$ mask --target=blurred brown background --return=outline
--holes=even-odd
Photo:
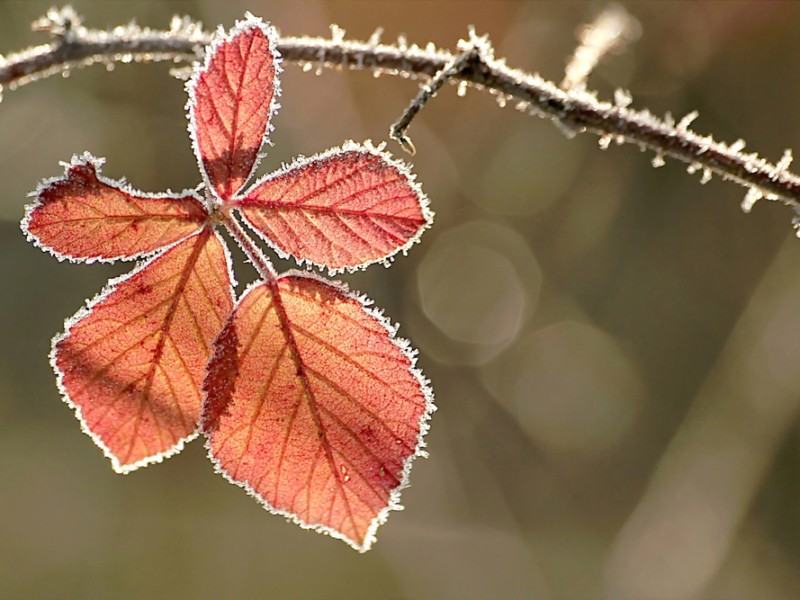
[[[97,66],[7,92],[0,106],[0,554],[0,598],[298,598],[476,599],[491,598],[798,598],[800,590],[800,243],[792,234],[789,209],[762,200],[748,216],[738,208],[745,191],[716,177],[704,187],[674,160],[655,170],[648,155],[628,146],[599,151],[594,135],[568,140],[549,122],[524,115],[473,89],[460,99],[451,86],[425,109],[409,130],[419,150],[412,163],[438,215],[432,231],[390,270],[377,267],[344,278],[383,307],[420,351],[420,365],[433,381],[438,407],[428,439],[431,458],[416,463],[402,513],[393,513],[368,555],[270,516],[242,491],[214,475],[199,441],[169,461],[126,476],[116,475],[59,398],[47,358],[51,336],[109,277],[130,267],[63,265],[26,242],[18,227],[27,195],[41,179],[61,173],[58,162],[84,150],[108,158],[104,173],[149,191],[193,187],[200,180],[185,129],[183,83],[169,76],[167,65],[119,65],[111,72]],[[792,2],[626,2],[643,27],[641,40],[597,68],[589,83],[608,98],[617,85],[631,90],[636,106],[679,116],[697,108],[696,129],[730,142],[739,137],[773,161],[800,139],[800,4]],[[328,35],[331,22],[362,40],[382,25],[387,40],[406,33],[409,41],[452,48],[473,23],[511,64],[560,82],[578,28],[603,8],[600,2],[267,1],[105,2],[74,0],[87,25],[103,27],[130,21],[163,28],[175,12],[227,28],[248,9],[289,34]],[[262,174],[299,153],[311,154],[351,138],[381,140],[417,90],[415,82],[355,72],[312,74],[287,64],[273,141]],[[45,41],[28,26],[51,2],[0,1],[0,53]],[[242,265],[239,281],[249,282],[253,274]]]

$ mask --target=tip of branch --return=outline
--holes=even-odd
[[[390,137],[396,141],[404,150],[412,156],[416,154],[416,149],[413,143],[409,137],[405,135],[403,131],[397,129],[393,126],[390,130]]]

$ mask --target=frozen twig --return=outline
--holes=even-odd
[[[98,63],[111,64],[117,62],[151,62],[160,61],[191,62],[202,56],[203,47],[210,42],[211,34],[203,31],[200,25],[186,18],[173,17],[169,30],[163,31],[140,27],[133,23],[116,27],[107,31],[86,28],[70,6],[60,9],[50,9],[46,15],[33,23],[33,30],[48,32],[54,40],[50,43],[32,47],[0,58],[0,91],[5,87],[11,89],[42,78]]]
[[[473,29],[470,33],[471,42],[465,44],[465,48],[463,52],[455,57],[426,84],[422,86],[420,92],[400,117],[390,128],[390,137],[398,142],[407,152],[414,155],[416,150],[410,139],[405,133],[411,122],[416,115],[429,100],[434,97],[439,90],[445,83],[459,75],[471,61],[478,60],[481,44],[485,39],[477,38]]]
[[[730,145],[693,131],[685,118],[677,124],[669,117],[659,118],[648,111],[631,109],[629,97],[625,102],[599,101],[594,93],[581,89],[565,89],[534,74],[508,67],[503,59],[494,59],[489,44],[485,44],[450,80],[488,90],[504,105],[509,98],[522,110],[552,120],[567,133],[593,132],[606,141],[626,142],[654,151],[659,162],[666,156],[688,163],[691,173],[701,168],[704,182],[714,173],[747,187],[752,196],[780,199],[797,210],[800,205],[800,177],[751,153],[743,152],[743,145],[737,142]],[[0,86],[14,87],[42,77],[97,63],[144,61],[190,62],[200,57],[212,35],[187,18],[174,18],[169,30],[162,31],[139,27],[132,24],[106,31],[89,29],[82,25],[70,9],[54,10],[38,22],[39,28],[49,30],[55,39],[51,43],[27,49],[0,59]],[[342,37],[281,37],[277,47],[286,62],[299,64],[305,68],[343,68],[369,70],[378,75],[434,78],[452,65],[459,55],[429,45],[424,48],[401,41],[395,44],[379,43],[376,37],[366,41],[348,41]]]

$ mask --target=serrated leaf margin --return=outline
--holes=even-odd
[[[63,254],[46,244],[30,232],[29,224],[36,209],[43,206],[40,200],[41,195],[46,189],[55,184],[68,181],[71,168],[89,165],[93,167],[97,179],[103,184],[120,189],[126,193],[143,198],[158,199],[162,198],[173,199],[183,199],[189,197],[197,201],[207,214],[208,208],[202,197],[198,194],[196,189],[186,189],[179,192],[173,192],[168,189],[164,192],[154,193],[140,191],[129,184],[125,178],[117,180],[102,176],[102,167],[106,162],[105,158],[97,157],[86,151],[81,154],[74,154],[68,162],[63,161],[59,163],[64,169],[64,174],[42,180],[35,189],[27,195],[35,201],[25,205],[25,212],[21,221],[20,226],[28,241],[40,249],[53,256],[60,262],[66,261],[71,263],[82,264],[105,263],[109,264],[119,261],[138,261],[153,257],[176,244],[181,242],[196,234],[202,229],[203,225],[199,224],[197,230],[169,244],[150,251],[136,254],[110,257],[75,257]]]

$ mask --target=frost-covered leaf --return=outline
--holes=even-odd
[[[124,183],[110,180],[99,175],[102,161],[87,154],[75,158],[67,165],[64,176],[44,181],[35,193],[36,202],[29,206],[22,228],[37,244],[61,258],[92,261],[101,260],[128,259],[151,253],[196,232],[206,220],[208,213],[196,195],[190,191],[179,194],[147,194],[133,190]]]
[[[196,156],[211,188],[224,203],[242,187],[256,166],[259,150],[268,133],[270,116],[278,106],[275,100],[278,93],[276,74],[279,70],[275,29],[249,14],[246,19],[238,23],[227,36],[221,30],[207,51],[204,65],[200,67],[188,85],[190,122],[190,131]]]
[[[421,453],[422,439],[433,406],[427,384],[413,366],[413,356],[403,341],[394,338],[394,329],[362,299],[312,276],[292,274],[281,277],[273,286],[262,283],[250,289],[241,299],[218,339],[204,387],[206,394],[202,421],[212,459],[227,478],[244,487],[272,511],[283,514],[302,525],[324,531],[364,552],[373,543],[375,531],[391,509],[398,508],[399,492],[406,482],[412,459]]]
[[[369,302],[317,277],[295,274],[278,277],[230,209],[235,208],[279,253],[336,270],[358,267],[386,259],[414,243],[432,218],[425,198],[406,167],[375,147],[347,142],[342,147],[292,164],[241,192],[254,171],[277,104],[279,63],[275,30],[249,14],[227,34],[221,29],[187,86],[190,135],[203,180],[205,199],[196,193],[148,195],[99,175],[100,161],[87,154],[74,158],[62,177],[43,182],[22,225],[31,240],[60,258],[91,261],[148,256],[131,274],[112,281],[104,292],[67,322],[65,333],[55,338],[51,357],[61,390],[87,432],[111,460],[115,471],[127,472],[177,453],[203,427],[212,461],[225,476],[249,490],[269,509],[343,540],[363,552],[374,542],[376,530],[398,503],[414,457],[422,455],[423,437],[433,405],[427,382],[414,367],[414,354]],[[234,308],[232,278],[227,250],[214,228],[223,226],[238,240],[264,280],[251,287]]]
[[[344,147],[330,150],[318,156],[301,160],[257,182],[235,202],[248,222],[281,253],[334,270],[361,266],[384,259],[412,245],[432,220],[426,199],[405,166],[372,147],[349,142]]]
[[[52,359],[64,397],[75,408],[84,428],[112,461],[115,471],[126,472],[178,452],[186,441],[196,435],[201,408],[201,387],[212,343],[232,309],[231,277],[226,250],[217,234],[205,229],[151,259],[115,283],[67,322],[66,332],[54,340]]]

